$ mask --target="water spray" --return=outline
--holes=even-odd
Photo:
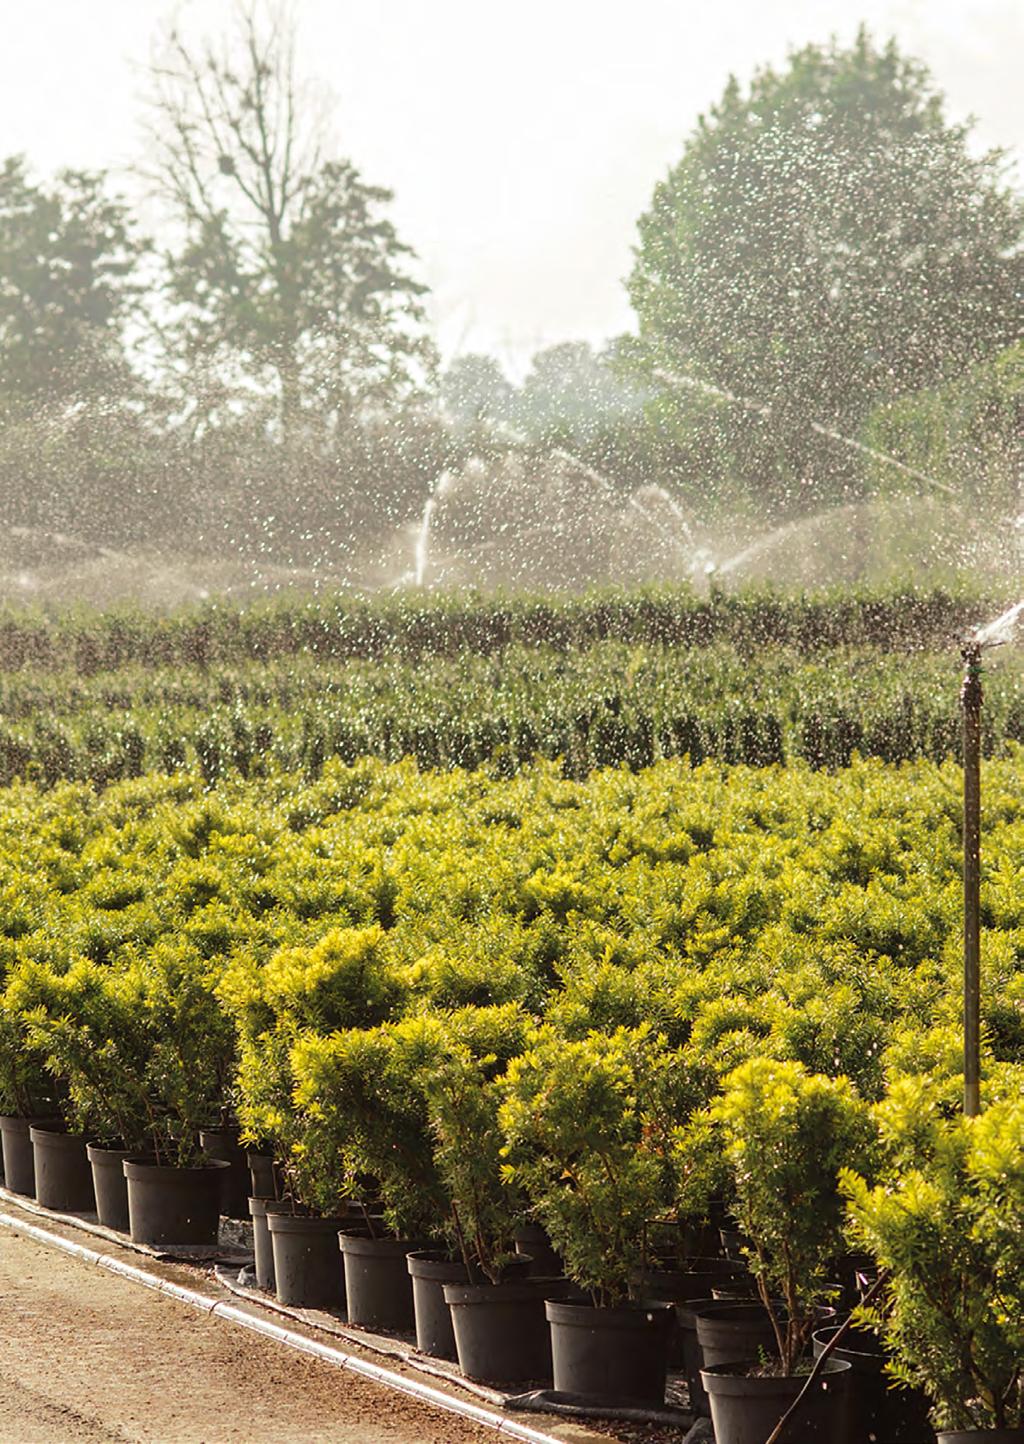
[[[956,497],[955,488],[901,461],[890,454],[852,438],[818,421],[812,420],[807,423],[810,430],[828,440],[887,465],[912,479],[922,482],[931,488],[951,497]],[[673,389],[695,390],[735,405],[765,419],[772,419],[772,409],[762,402],[756,401],[696,377],[659,368],[654,373],[655,377]]]
[[[963,945],[964,961],[963,1008],[963,1050],[964,1072],[963,1112],[967,1117],[980,1114],[980,1022],[981,1000],[980,913],[981,836],[980,803],[981,728],[983,703],[982,662],[983,650],[1010,642],[1017,622],[1024,612],[1024,600],[1011,607],[992,622],[976,630],[964,640],[961,651],[965,669],[960,696],[963,718]]]

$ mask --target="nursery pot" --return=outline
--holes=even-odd
[[[550,1387],[552,1376],[551,1340],[545,1312],[545,1298],[564,1297],[570,1286],[567,1280],[529,1279],[501,1284],[444,1284],[443,1292],[450,1309],[460,1370],[469,1379],[499,1384],[528,1381]]]
[[[423,1241],[370,1237],[366,1233],[342,1231],[338,1236],[343,1257],[349,1322],[368,1328],[406,1334],[415,1333],[413,1283],[406,1262],[406,1254],[424,1249]]]
[[[934,1444],[935,1432],[929,1423],[927,1398],[921,1391],[896,1386],[884,1370],[887,1356],[877,1335],[871,1331],[850,1328],[829,1356],[851,1364],[850,1393],[851,1430],[854,1440],[870,1440],[877,1444]],[[832,1325],[815,1332],[812,1340],[815,1357],[819,1356],[841,1326]]]
[[[1024,1426],[1014,1428],[971,1431],[940,1431],[937,1436],[938,1444],[1024,1444]]]
[[[104,1148],[94,1144],[87,1144],[86,1152],[91,1169],[97,1216],[100,1223],[123,1233],[129,1230],[128,1198],[127,1182],[122,1165],[127,1158],[139,1156],[131,1151]]]
[[[130,1237],[134,1243],[215,1246],[218,1241],[220,1209],[221,1175],[229,1167],[225,1161],[213,1161],[194,1167],[178,1167],[158,1164],[135,1156],[124,1159],[123,1167],[127,1183]]]
[[[33,1154],[36,1201],[43,1206],[61,1212],[92,1212],[95,1207],[92,1173],[87,1155],[85,1138],[79,1135],[67,1134],[52,1127],[33,1125],[29,1131]]]
[[[289,1205],[272,1198],[250,1197],[248,1201],[249,1212],[252,1219],[255,1272],[258,1287],[268,1292],[275,1292],[275,1277],[272,1241],[268,1224],[268,1213],[286,1211]]]
[[[564,1271],[564,1262],[552,1245],[549,1235],[542,1225],[535,1223],[528,1223],[520,1226],[514,1233],[514,1242],[516,1253],[530,1258],[529,1274],[535,1277],[561,1277]]]
[[[273,1154],[250,1150],[245,1154],[251,1184],[250,1197],[272,1199],[278,1197],[277,1181],[275,1175]]]
[[[412,1284],[417,1349],[433,1357],[454,1361],[458,1358],[450,1311],[444,1297],[444,1283],[468,1283],[468,1276],[464,1263],[441,1251],[421,1250],[408,1253],[406,1261]]]
[[[278,1301],[283,1304],[300,1307],[345,1309],[345,1282],[337,1247],[338,1227],[345,1221],[336,1217],[325,1218],[297,1215],[267,1207],[264,1215],[272,1246],[272,1261],[274,1284]]]
[[[806,1375],[772,1377],[747,1373],[760,1367],[756,1362],[748,1361],[702,1369],[702,1382],[709,1399],[716,1444],[764,1444],[806,1383]],[[851,1440],[848,1427],[848,1406],[849,1362],[831,1359],[781,1436],[778,1444],[859,1444],[859,1440]]]
[[[60,1128],[60,1119],[52,1117],[26,1117],[3,1115],[0,1119],[5,1186],[9,1191],[32,1197],[35,1193],[34,1151],[29,1131],[31,1126]]]
[[[697,1335],[697,1314],[729,1307],[728,1302],[716,1300],[709,1296],[676,1304],[676,1321],[677,1325],[674,1348],[676,1358],[681,1360],[681,1367],[687,1381],[691,1410],[696,1417],[710,1418],[710,1408],[699,1373],[703,1362]]]
[[[692,1268],[678,1271],[651,1270],[640,1273],[630,1288],[630,1297],[641,1302],[666,1301],[679,1306],[695,1300],[710,1302],[712,1298],[712,1287],[730,1277],[730,1271],[742,1272],[741,1266],[724,1259],[696,1259],[691,1261]],[[684,1348],[685,1334],[680,1326],[670,1333],[668,1359],[670,1368],[682,1370],[686,1367]],[[698,1367],[694,1361],[694,1377]]]
[[[763,1353],[774,1354],[777,1348],[775,1335],[768,1311],[761,1302],[739,1303],[732,1301],[719,1301],[719,1307],[710,1309],[702,1308],[696,1313],[696,1333],[704,1369],[759,1358]]]
[[[688,1261],[682,1269],[647,1268],[636,1275],[630,1291],[637,1297],[660,1299],[675,1302],[685,1302],[692,1299],[711,1297],[712,1289],[738,1281],[741,1286],[757,1286],[742,1264],[719,1258],[696,1258]]]
[[[238,1145],[238,1127],[210,1130],[201,1130],[199,1136],[201,1149],[209,1159],[226,1162],[229,1166],[221,1175],[221,1212],[226,1216],[236,1219],[247,1218],[250,1177],[245,1151]]]
[[[611,1405],[652,1405],[660,1407],[664,1404],[669,1340],[675,1325],[675,1310],[670,1302],[635,1303],[599,1309],[590,1302],[545,1301],[545,1309],[550,1328],[554,1390]]]

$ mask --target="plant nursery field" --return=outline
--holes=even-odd
[[[539,756],[560,760],[567,777],[622,763],[636,771],[665,756],[764,765],[801,759],[815,766],[843,766],[855,751],[890,761],[954,756],[958,747],[958,636],[1000,604],[983,598],[934,592],[839,594],[791,600],[760,594],[700,599],[685,591],[554,602],[436,601],[416,610],[407,602],[281,602],[252,609],[215,608],[171,617],[77,615],[57,621],[11,613],[0,625],[0,784],[20,777],[87,780],[99,784],[149,771],[197,770],[209,784],[232,772],[245,776],[298,771],[315,778],[330,755],[351,763],[368,754],[394,762],[411,755],[423,768],[497,766],[509,774]],[[988,681],[984,745],[988,754],[1024,737],[1024,700],[1016,667],[996,667]]]
[[[70,1132],[180,1168],[200,1164],[199,1129],[236,1122],[248,1144],[271,1156],[295,1215],[335,1224],[351,1212],[392,1240],[444,1240],[472,1279],[503,1285],[517,1227],[541,1222],[573,1282],[601,1309],[621,1306],[653,1269],[680,1268],[715,1221],[743,1233],[742,1263],[770,1314],[783,1372],[793,1375],[844,1256],[866,1256],[888,1291],[871,1313],[897,1378],[924,1391],[937,1425],[1000,1428],[1021,1422],[1024,1343],[1024,765],[1012,668],[992,681],[983,814],[983,1115],[962,1119],[961,771],[954,760],[957,667],[939,644],[977,606],[931,596],[929,647],[911,648],[905,602],[863,597],[854,609],[858,646],[826,649],[775,608],[776,639],[755,645],[726,601],[708,645],[662,636],[635,615],[594,637],[591,611],[558,646],[514,635],[458,653],[436,642],[443,610],[423,624],[435,640],[324,658],[302,643],[243,657],[253,619],[230,618],[211,654],[186,664],[157,624],[86,667],[65,630],[6,672],[3,689],[7,784],[0,797],[0,1111],[9,1119],[56,1113]],[[870,634],[886,605],[903,626],[899,648]],[[484,636],[484,612],[461,615],[457,630]],[[92,619],[92,640],[103,655],[110,626]],[[677,628],[705,603],[668,610]]]

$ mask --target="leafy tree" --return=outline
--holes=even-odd
[[[57,405],[99,394],[117,396],[131,385],[125,352],[124,325],[141,289],[138,267],[147,246],[135,231],[123,202],[109,195],[103,174],[65,170],[46,186],[32,181],[23,158],[11,156],[0,165],[0,401],[10,405],[45,402]]]
[[[619,376],[614,367],[617,350],[614,343],[604,352],[596,353],[587,342],[564,342],[541,350],[534,355],[517,400],[517,414],[521,424],[531,435],[554,433],[591,437],[625,417],[637,414],[642,408],[644,392],[638,385]]]
[[[469,353],[453,359],[441,378],[441,399],[445,412],[457,426],[472,426],[484,423],[508,423],[511,418],[515,389],[504,373],[498,361],[485,354]]]
[[[884,403],[870,416],[863,439],[874,448],[895,456],[916,471],[922,471],[976,504],[993,506],[1005,516],[1021,508],[1021,481],[1024,476],[1024,341],[1020,341],[968,370],[947,385],[916,392],[893,403]],[[871,464],[877,489],[891,492],[906,489],[907,475],[880,462]]]
[[[319,429],[355,416],[368,403],[393,402],[413,395],[433,357],[422,330],[421,287],[405,270],[411,253],[382,212],[392,193],[366,183],[350,161],[327,156],[325,125],[295,76],[294,34],[278,12],[264,16],[256,0],[239,11],[235,33],[222,44],[192,47],[174,30],[154,70],[154,181],[180,222],[184,243],[169,259],[168,293],[176,314],[166,338],[194,393],[196,376],[209,377],[214,390],[227,385],[227,396],[271,397],[282,430]]]
[[[880,48],[862,28],[851,48],[811,45],[793,54],[784,70],[761,69],[745,91],[731,78],[720,102],[702,119],[639,223],[639,244],[629,289],[641,328],[635,356],[646,375],[677,378],[661,405],[688,449],[692,469],[735,480],[777,505],[792,508],[848,495],[858,460],[810,423],[852,434],[878,403],[949,378],[1020,337],[1022,321],[1022,206],[1007,185],[1005,156],[973,154],[967,126],[949,124],[926,69],[888,44]],[[751,406],[685,385],[688,377],[757,403]]]

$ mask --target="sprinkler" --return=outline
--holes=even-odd
[[[963,823],[964,973],[963,1019],[964,1041],[964,1114],[975,1117],[980,1111],[980,776],[982,689],[982,643],[972,638],[963,645],[964,676],[960,696],[963,715],[963,760],[964,782]]]
[[[983,698],[982,677],[982,653],[984,649],[1005,644],[1012,640],[1015,628],[1024,611],[1023,600],[963,640],[961,653],[965,668],[960,697],[963,714],[963,760],[964,782],[963,833],[964,969],[963,1025],[964,1033],[964,1115],[977,1116],[980,1112],[980,802],[981,723]]]

